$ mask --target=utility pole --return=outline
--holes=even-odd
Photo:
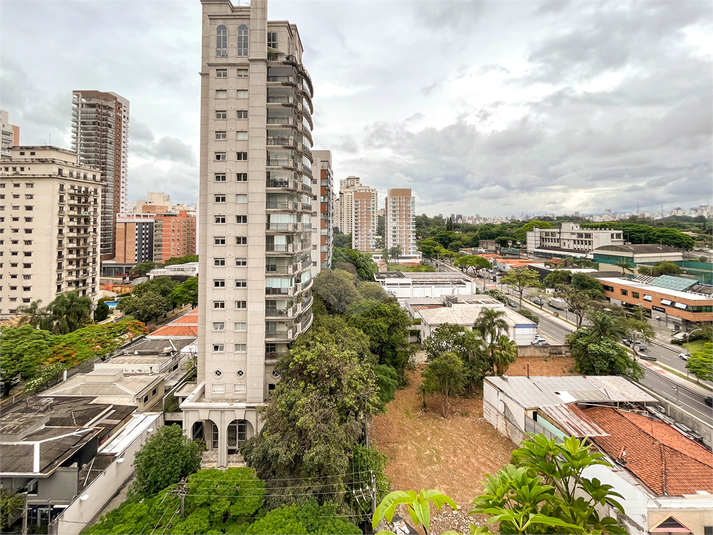
[[[28,495],[27,491],[23,493],[23,498],[24,498],[23,502],[22,525],[22,535],[27,535],[28,531]]]
[[[188,489],[187,484],[185,477],[179,481],[176,488],[173,492],[180,497],[180,511],[181,517],[185,517],[185,498]]]

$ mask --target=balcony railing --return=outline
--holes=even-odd
[[[300,227],[300,223],[275,223],[269,222],[271,223],[266,223],[266,230],[271,231],[292,232],[299,231]]]
[[[287,253],[293,253],[293,244],[266,244],[266,252]]]
[[[267,145],[278,146],[290,146],[294,147],[295,145],[294,138],[289,137],[285,136],[274,136],[270,137],[267,137]]]
[[[288,159],[268,159],[266,165],[269,167],[284,167],[295,168],[295,161]]]
[[[289,96],[268,96],[267,99],[267,103],[286,104],[290,104],[294,103],[294,101],[293,97]]]
[[[268,117],[266,123],[269,124],[292,125],[294,124],[294,120],[293,117],[285,116],[287,117]]]
[[[270,201],[266,201],[266,209],[271,210],[295,210],[299,209],[298,204],[300,203],[292,202],[286,202]]]
[[[292,83],[294,83],[294,78],[295,77],[283,75],[285,76],[268,76],[267,79],[268,82]]]

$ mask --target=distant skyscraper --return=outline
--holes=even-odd
[[[98,168],[101,172],[101,178],[103,185],[102,196],[100,250],[102,260],[114,259],[116,238],[116,216],[126,212],[128,179],[129,101],[115,93],[92,90],[75,90],[72,96],[72,148],[77,151],[81,164]]]
[[[0,156],[11,156],[11,148],[14,146],[19,146],[20,142],[19,138],[20,134],[20,128],[17,126],[9,124],[9,112],[0,109],[0,127],[1,135]]]
[[[340,180],[339,202],[340,204],[339,229],[342,234],[351,234],[353,229],[354,205],[354,199],[353,195],[357,188],[361,187],[360,177],[350,176],[345,179]]]
[[[312,272],[314,277],[323,269],[331,268],[332,257],[333,225],[334,210],[333,203],[333,189],[334,183],[332,167],[332,158],[331,151],[325,150],[313,150],[314,163],[312,169],[314,177],[312,229],[313,233],[313,250],[312,255],[313,265]]]
[[[182,404],[184,427],[191,438],[205,438],[208,449],[217,452],[218,466],[226,466],[228,454],[236,453],[241,444],[261,429],[258,410],[278,381],[277,359],[299,335],[312,325],[312,195],[312,81],[302,62],[303,48],[297,26],[286,21],[267,21],[267,0],[253,0],[249,6],[234,5],[228,0],[202,0],[200,189],[199,206],[199,317],[197,387]]]
[[[385,203],[385,243],[387,250],[395,247],[399,247],[404,255],[410,255],[418,253],[415,234],[415,197],[413,197],[411,189],[389,189]]]
[[[352,248],[365,252],[374,252],[376,249],[376,241],[378,222],[378,194],[377,190],[364,186],[360,186],[353,193],[353,217],[352,240]]]

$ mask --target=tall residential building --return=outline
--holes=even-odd
[[[321,270],[331,268],[333,243],[333,183],[332,158],[331,151],[325,150],[314,150],[313,154],[314,160],[313,173],[317,179],[319,189],[313,196],[313,211],[312,224],[313,228],[312,251],[312,259],[313,263],[312,274],[314,278]]]
[[[14,146],[19,146],[20,128],[17,126],[9,124],[9,112],[0,109],[0,132],[1,136],[0,145],[0,156],[5,156],[9,157],[11,154],[11,148]]]
[[[98,242],[101,189],[99,169],[77,164],[77,154],[68,150],[47,146],[21,146],[11,148],[11,156],[0,159],[0,316],[13,315],[17,307],[39,300],[46,306],[61,292],[76,290],[83,296],[95,297],[99,289],[99,247]]]
[[[202,0],[201,135],[199,221],[199,286],[200,290],[197,387],[181,405],[188,437],[204,436],[208,449],[217,450],[218,466],[227,466],[227,454],[236,453],[241,443],[261,429],[257,411],[279,378],[274,365],[299,334],[309,329],[312,323],[311,267],[312,159],[312,82],[302,62],[303,49],[297,27],[287,21],[267,21],[267,0],[253,0],[249,6],[235,6],[228,0]]]
[[[353,193],[353,217],[352,240],[352,248],[364,252],[372,252],[376,250],[376,241],[378,222],[378,195],[377,190],[364,186],[360,186]]]
[[[155,214],[154,221],[153,260],[158,263],[163,263],[172,258],[196,254],[196,217],[185,211]]]
[[[169,195],[159,192],[149,192],[145,200],[141,199],[136,201],[134,211],[138,213],[161,213],[170,212],[173,207],[173,203]]]
[[[384,213],[385,221],[385,245],[388,250],[394,247],[399,247],[404,255],[411,255],[418,254],[418,251],[415,234],[415,197],[412,197],[412,189],[389,189],[386,196]]]
[[[91,90],[73,90],[72,107],[72,147],[78,152],[80,163],[100,169],[103,186],[101,214],[101,234],[100,238],[101,260],[108,260],[114,258],[116,237],[116,216],[126,212],[128,179],[129,101],[116,93]]]
[[[353,230],[354,206],[354,197],[353,195],[357,188],[362,187],[360,177],[350,176],[345,179],[340,180],[339,202],[340,204],[339,227],[340,232],[344,234],[351,234]]]
[[[117,216],[116,231],[116,245],[115,262],[118,264],[136,264],[141,262],[154,260],[154,214],[121,214]]]

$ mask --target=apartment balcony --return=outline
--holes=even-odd
[[[287,211],[294,212],[300,210],[300,203],[292,201],[266,201],[266,210],[283,211]]]
[[[307,211],[311,212],[312,210],[312,204],[310,203],[301,203],[301,211]]]
[[[265,309],[265,317],[276,318],[282,318],[289,319],[293,318],[298,313],[298,309],[297,305],[284,309]]]
[[[300,191],[311,195],[313,190],[310,184],[300,183],[299,186]]]
[[[312,305],[314,300],[312,295],[311,294],[308,298],[303,301],[300,305],[300,313],[305,312],[306,310],[310,309]]]
[[[265,339],[275,342],[283,342],[288,343],[293,342],[299,332],[299,327],[294,327],[293,329],[285,331],[269,332],[265,332]]]
[[[266,124],[276,125],[293,126],[295,125],[294,118],[291,116],[280,116],[274,117],[267,117]]]
[[[266,244],[265,248],[266,254],[294,254],[302,251],[300,250],[296,250],[293,244]]]
[[[269,276],[270,275],[290,275],[299,272],[299,266],[295,264],[293,265],[287,265],[281,266],[268,264],[265,268],[265,274]]]
[[[277,76],[268,76],[267,78],[268,86],[273,85],[282,85],[295,86],[297,85],[297,81],[295,77],[288,75],[279,75]]]
[[[299,144],[296,143],[293,137],[281,136],[275,136],[271,137],[267,137],[267,146],[277,146],[285,148],[290,148],[294,149],[299,147]]]
[[[266,164],[267,167],[278,167],[284,168],[295,169],[299,164],[289,159],[285,158],[283,159],[267,159]]]
[[[269,96],[268,94],[267,99],[268,108],[272,104],[284,106],[294,107],[298,104],[293,96]]]
[[[303,153],[310,161],[312,163],[314,162],[312,153],[310,149],[306,144],[302,143],[301,143],[297,145],[297,150]]]
[[[285,191],[299,191],[301,188],[301,184],[296,181],[287,179],[266,179],[266,187],[269,189],[277,189]]]
[[[309,128],[306,128],[301,122],[297,124],[297,129],[299,133],[300,133],[310,141],[310,143],[314,144],[313,137],[312,139],[312,134]]]
[[[265,287],[265,295],[274,296],[281,296],[285,297],[294,295],[296,289],[298,285],[294,286],[296,287],[283,288]]]
[[[276,233],[285,232],[298,232],[300,229],[300,223],[271,223],[266,223],[266,231],[271,232],[278,232]]]

